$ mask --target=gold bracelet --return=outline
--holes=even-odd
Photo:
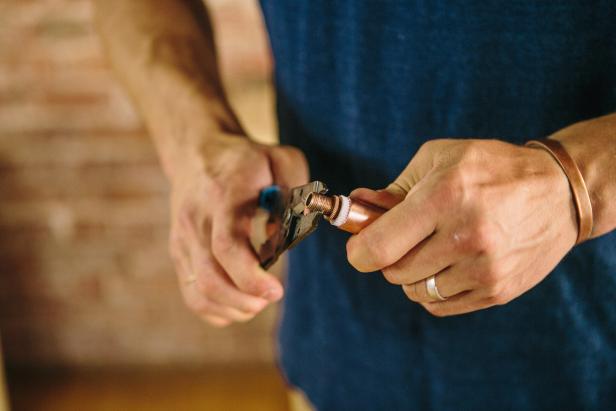
[[[572,192],[577,212],[578,226],[578,233],[576,245],[588,239],[592,233],[593,225],[593,214],[591,202],[587,187],[583,177],[576,163],[559,141],[550,139],[539,140],[534,140],[528,141],[525,146],[533,148],[539,148],[547,151],[555,159],[566,175]]]

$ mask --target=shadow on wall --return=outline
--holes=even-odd
[[[12,200],[9,194],[16,191],[16,183],[12,177],[10,168],[6,166],[6,161],[0,152],[0,331],[3,341],[4,354],[6,358],[21,358],[24,352],[31,352],[34,346],[33,341],[36,337],[30,335],[27,324],[31,318],[36,318],[36,313],[44,309],[46,302],[42,300],[34,298],[34,293],[28,292],[29,289],[35,289],[37,280],[31,273],[38,271],[37,260],[33,256],[37,253],[32,249],[34,245],[27,237],[23,236],[19,229],[10,223],[11,217]],[[48,342],[53,345],[53,340]]]

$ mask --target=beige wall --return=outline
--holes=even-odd
[[[114,81],[103,58],[99,42],[91,24],[91,6],[87,0],[1,0],[0,5],[0,321],[7,363],[13,364],[108,365],[201,364],[215,362],[266,362],[272,359],[272,325],[276,314],[272,309],[253,323],[220,330],[208,328],[187,312],[182,305],[167,252],[168,187],[160,171],[152,147],[123,90]],[[266,82],[270,65],[266,43],[256,2],[245,0],[212,0],[225,77],[234,100],[252,133],[271,140],[273,133],[271,94]]]

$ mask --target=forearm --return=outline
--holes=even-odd
[[[218,70],[213,36],[207,12],[200,0],[95,0],[96,21],[113,68],[132,96],[154,140],[164,168],[168,175],[173,174],[177,164],[185,161],[187,157],[201,152],[213,142],[207,140],[221,130],[232,133],[241,133],[241,128],[225,97]]]
[[[575,124],[557,132],[550,137],[560,141],[576,162],[586,182],[590,195],[594,218],[594,226],[591,237],[597,237],[616,229],[616,113],[606,116]]]

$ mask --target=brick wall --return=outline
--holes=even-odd
[[[116,365],[199,364],[215,362],[264,362],[272,360],[271,329],[276,312],[271,309],[252,323],[221,330],[206,327],[183,307],[167,252],[168,219],[168,189],[147,136],[125,93],[115,82],[107,66],[91,22],[91,4],[85,0],[1,0],[0,5],[0,328],[7,362],[13,365]],[[256,2],[244,0],[210,0],[222,54],[221,63],[232,101],[252,133],[271,141],[273,134],[271,93],[266,81],[270,68],[267,46]]]

